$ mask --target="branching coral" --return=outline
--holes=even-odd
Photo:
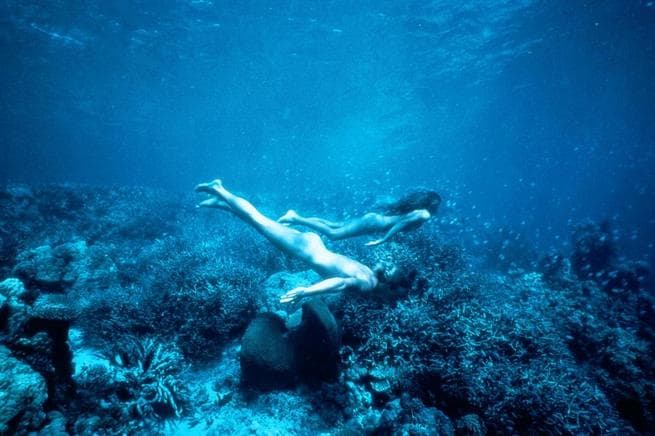
[[[104,353],[110,367],[94,366],[85,368],[77,378],[80,394],[80,398],[72,411],[77,417],[76,429],[79,433],[101,431],[124,432],[128,433],[156,428],[164,420],[181,416],[190,411],[190,393],[182,379],[187,368],[180,353],[173,344],[163,342],[151,337],[125,336],[119,340],[114,348]]]
[[[137,416],[144,418],[159,417],[163,418],[181,415],[185,406],[187,392],[179,377],[185,368],[182,362],[181,354],[169,344],[165,345],[155,339],[130,336],[126,338],[114,350],[112,364],[119,369],[119,376],[126,381],[125,388],[129,394],[126,403],[129,410]]]
[[[562,338],[566,333],[565,327],[554,322],[562,312],[548,313],[557,297],[540,282],[539,276],[528,274],[512,282],[453,283],[449,288],[432,288],[423,295],[410,297],[393,307],[360,306],[344,312],[345,330],[350,331],[352,323],[362,330],[355,345],[356,366],[369,367],[382,364],[398,369],[398,376],[388,380],[395,395],[408,391],[453,416],[469,413],[479,414],[491,430],[498,432],[514,432],[526,427],[546,432],[562,430],[573,432],[613,431],[625,428],[601,388],[575,369],[575,361]]]

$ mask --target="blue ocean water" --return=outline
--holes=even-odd
[[[350,192],[354,190],[427,185],[451,192],[453,200],[470,208],[482,220],[514,225],[539,238],[566,237],[570,220],[606,218],[616,221],[624,237],[641,252],[650,249],[654,231],[653,146],[654,97],[653,5],[646,1],[541,2],[537,1],[403,2],[284,2],[138,1],[132,2],[4,1],[2,7],[1,51],[3,180],[147,185],[183,190],[199,181],[219,176],[253,192],[276,186],[280,192],[313,191]]]
[[[137,368],[107,343],[116,324],[89,321],[117,317],[103,302],[131,301],[131,323],[123,334],[139,336],[127,349],[149,361],[165,348],[173,355],[158,358],[203,372],[211,400],[194,397],[184,409],[105,380],[44,369],[29,358],[41,350],[16,344],[10,315],[2,315],[3,341],[13,356],[44,376],[49,399],[30,422],[9,411],[0,431],[26,432],[57,424],[71,433],[150,431],[145,416],[196,416],[177,433],[220,431],[196,425],[202,411],[233,428],[242,424],[253,433],[393,432],[477,434],[478,419],[489,433],[538,432],[652,432],[655,371],[647,361],[653,350],[652,267],[655,255],[655,3],[649,0],[543,1],[537,0],[223,1],[215,0],[19,1],[0,1],[0,174],[2,211],[0,280],[18,277],[23,284],[5,283],[7,302],[19,294],[28,306],[44,295],[68,296],[79,315],[65,321],[72,358],[106,350],[105,367]],[[420,230],[368,252],[357,242],[325,242],[331,248],[373,266],[380,261],[413,265],[418,273],[407,298],[360,308],[330,302],[330,308],[343,333],[338,382],[321,388],[319,397],[284,389],[250,403],[224,374],[239,378],[239,345],[248,324],[263,308],[256,291],[274,274],[300,272],[306,267],[281,255],[242,223],[220,212],[194,210],[193,186],[218,177],[274,219],[290,208],[333,219],[346,219],[373,210],[376,204],[419,188],[437,191],[443,199],[439,212]],[[538,396],[562,397],[543,415],[520,415],[531,399],[492,396],[492,366],[507,365],[506,373],[543,374],[544,361],[570,361],[553,383],[583,383],[583,399],[539,385]],[[567,319],[566,329],[526,347],[522,354],[498,364],[493,328],[473,323],[477,313],[502,326],[506,316],[516,321],[517,338],[540,337],[527,324],[539,324],[540,333]],[[398,351],[413,369],[405,387],[389,369],[403,364],[383,357],[383,335],[446,348],[442,356],[400,342]],[[354,321],[356,311],[381,320],[392,308],[396,327],[378,331]],[[436,333],[427,340],[414,327],[438,331],[454,323],[457,336],[473,335],[465,345]],[[572,418],[558,408],[566,402],[589,403],[588,397],[600,403]],[[29,322],[55,338],[59,320],[37,315]],[[217,313],[239,313],[240,319],[219,319],[226,331],[206,322]],[[296,406],[288,421],[260,410]],[[551,305],[563,299],[570,305],[548,318]],[[93,409],[111,403],[114,422]],[[419,410],[431,424],[411,421],[409,410]],[[617,358],[593,353],[616,349],[630,350]],[[196,307],[187,320],[172,307]],[[443,356],[467,348],[456,364]],[[581,332],[612,330],[600,339]],[[601,326],[594,315],[612,312]],[[377,380],[390,380],[388,391],[376,385]],[[320,397],[332,405],[321,415]],[[367,363],[371,374],[356,374]],[[533,365],[532,355],[548,356]],[[440,300],[452,312],[440,313]],[[294,424],[309,421],[304,432]],[[586,298],[595,309],[581,308]],[[593,415],[597,426],[583,423]]]

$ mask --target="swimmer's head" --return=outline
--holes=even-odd
[[[380,262],[372,269],[378,281],[379,287],[387,287],[392,289],[405,288],[410,288],[417,275],[417,271],[413,269],[399,267],[393,264],[385,262]]]
[[[435,215],[437,212],[441,202],[441,196],[435,191],[421,189],[410,193],[396,201],[384,206],[385,213],[390,214],[405,214],[415,210],[424,209],[429,211],[431,215]]]
[[[381,262],[376,264],[373,271],[379,283],[386,283],[390,282],[392,277],[393,277],[397,270],[396,266],[391,264]]]

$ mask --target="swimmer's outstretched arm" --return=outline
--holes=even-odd
[[[396,234],[404,230],[418,227],[428,219],[431,217],[428,211],[423,210],[419,210],[410,213],[404,217],[391,227],[383,237],[379,239],[370,241],[365,244],[367,246],[373,246],[381,244],[387,241]]]
[[[394,235],[402,230],[406,225],[402,225],[401,221],[393,226],[392,227],[382,238],[370,241],[364,244],[367,246],[373,246],[381,244],[387,241]]]
[[[281,296],[280,301],[282,303],[292,303],[306,297],[315,296],[319,294],[340,292],[348,288],[353,288],[362,287],[363,281],[359,279],[350,277],[348,278],[336,277],[324,280],[307,287],[298,287],[291,290]]]

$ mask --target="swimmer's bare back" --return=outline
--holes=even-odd
[[[293,302],[305,297],[318,294],[340,292],[347,289],[365,292],[373,290],[377,285],[377,280],[374,273],[366,266],[350,258],[333,252],[327,249],[318,235],[310,232],[300,232],[270,219],[262,214],[248,201],[233,194],[223,187],[222,182],[218,179],[212,182],[196,185],[196,192],[205,192],[213,197],[202,202],[197,206],[218,208],[229,211],[254,228],[282,251],[304,261],[314,270],[327,279],[307,287],[298,287],[287,292],[279,300],[284,303]]]

